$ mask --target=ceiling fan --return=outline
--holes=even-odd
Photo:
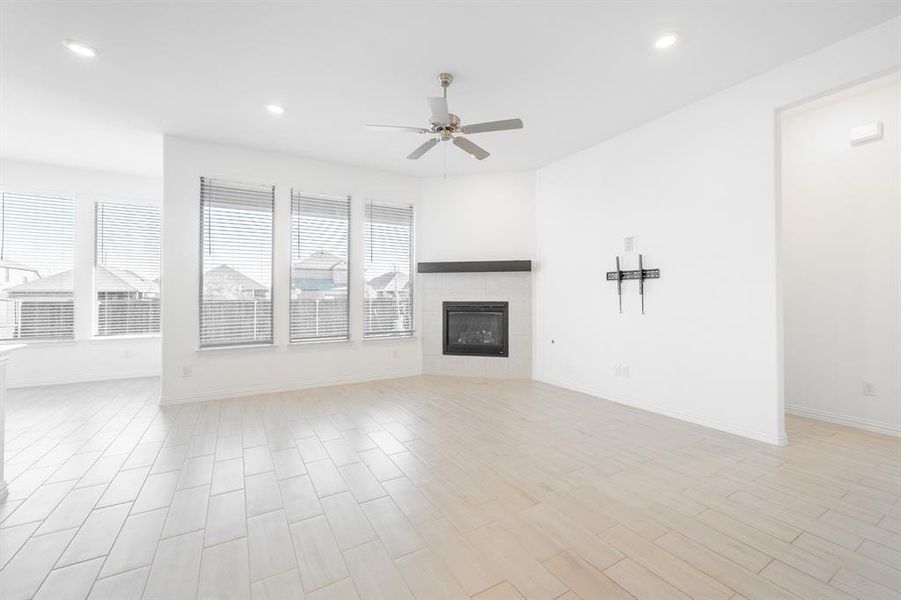
[[[450,73],[441,73],[437,77],[443,89],[443,97],[427,97],[431,112],[428,128],[385,125],[366,125],[365,129],[373,131],[408,132],[430,135],[430,139],[418,147],[406,157],[412,160],[418,159],[432,148],[440,141],[445,142],[449,141],[478,160],[483,160],[491,154],[462,135],[523,128],[522,119],[511,119],[487,122],[468,125],[463,125],[460,117],[449,112],[447,101],[447,89],[454,79]]]

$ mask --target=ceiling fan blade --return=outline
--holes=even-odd
[[[449,112],[446,98],[442,97],[428,97],[427,99],[432,113],[431,122],[445,124],[449,122]]]
[[[413,160],[420,158],[423,155],[438,143],[438,138],[432,138],[427,141],[418,147],[405,158]]]
[[[503,120],[466,125],[461,128],[461,132],[468,134],[516,129],[523,129],[523,123],[521,119],[508,119]]]
[[[403,132],[424,133],[429,130],[419,127],[395,126],[391,125],[378,125],[368,124],[363,127],[368,131],[391,132]]]
[[[453,138],[453,144],[465,151],[478,160],[482,160],[488,157],[491,154],[466,138],[460,137]]]

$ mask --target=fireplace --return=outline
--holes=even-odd
[[[508,330],[508,302],[452,302],[444,301],[443,306],[443,354],[449,355],[508,357]]]

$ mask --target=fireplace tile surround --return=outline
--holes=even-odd
[[[486,272],[482,273],[420,273],[422,322],[423,372],[427,374],[450,375],[473,377],[518,378],[531,378],[532,290],[531,272]],[[444,301],[473,302],[509,302],[509,357],[443,355],[443,305]]]

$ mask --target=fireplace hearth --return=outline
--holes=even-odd
[[[443,354],[451,355],[507,357],[509,352],[509,337],[508,302],[456,302],[444,301],[443,306]]]

